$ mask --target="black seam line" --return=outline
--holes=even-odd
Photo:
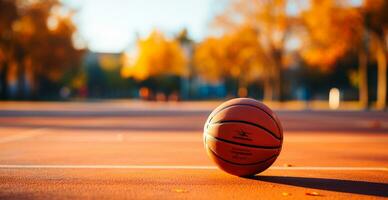
[[[216,157],[225,162],[235,165],[245,166],[254,165],[260,164],[268,161],[272,159],[277,157],[280,154],[276,154],[266,159],[255,163],[251,163],[245,164],[237,163],[227,160],[223,158],[217,154],[211,149],[208,146],[208,148]]]
[[[211,123],[213,124],[217,124],[234,123],[240,123],[247,124],[253,126],[254,126],[263,130],[267,132],[271,135],[277,139],[281,141],[283,139],[281,138],[280,138],[275,134],[266,128],[258,124],[246,121],[240,120],[222,120],[217,122]]]
[[[279,146],[274,146],[276,147],[270,146],[262,146],[246,144],[239,143],[217,137],[215,137],[207,133],[206,132],[206,136],[214,139],[219,140],[226,143],[242,146],[253,148],[266,149],[278,149],[281,147]]]
[[[275,123],[275,124],[278,129],[279,133],[281,132],[279,125],[278,126],[276,119],[275,121],[274,117],[264,110],[257,106],[249,104],[232,104],[234,105],[230,105],[225,107],[213,114],[213,117],[209,120],[209,124],[210,123],[214,116],[223,110],[230,107],[239,105],[244,106],[248,106],[256,108],[262,111],[268,115]]]
[[[279,152],[278,154],[274,154],[274,155],[264,160],[254,163],[245,164],[237,163],[227,160],[223,158],[212,150],[207,144],[207,137],[210,135],[206,135],[205,139],[205,143],[206,149],[207,149],[214,155],[221,160],[223,160],[223,161],[231,164],[243,166],[250,165],[254,165],[266,162],[270,160],[279,156]]]
[[[264,127],[259,127],[259,128],[264,130],[264,131],[268,133],[274,138],[277,140],[282,141],[282,138],[277,137],[277,136],[270,131]],[[211,125],[210,126],[222,124],[229,123],[234,123],[230,121],[235,121],[233,120],[226,120],[228,121],[224,121],[216,122],[211,124],[207,124],[207,126]],[[239,121],[239,123],[246,123],[246,121]],[[247,122],[248,125],[251,125],[255,123],[250,124],[248,124],[252,122]],[[257,124],[255,124],[255,125],[252,126],[261,126]],[[205,131],[208,131],[208,127],[207,127]],[[255,134],[254,132],[253,134]]]

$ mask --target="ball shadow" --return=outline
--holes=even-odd
[[[388,184],[384,183],[380,183],[364,181],[346,180],[337,179],[319,178],[301,177],[279,176],[260,176],[256,175],[251,177],[243,177],[246,178],[266,182],[282,184],[286,185],[302,187],[339,192],[366,195],[371,195],[381,197],[388,197]]]

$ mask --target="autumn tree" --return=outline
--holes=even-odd
[[[387,49],[388,43],[387,39],[388,37],[388,2],[384,0],[365,0],[360,8],[362,15],[363,13],[365,29],[369,34],[370,40],[370,44],[369,46],[372,59],[377,61],[378,73],[377,82],[377,100],[376,105],[377,109],[381,110],[386,108],[387,94],[387,59],[388,53]]]
[[[268,95],[268,93],[272,92],[270,87],[268,87],[271,73],[266,66],[270,64],[270,60],[266,56],[260,44],[257,39],[258,35],[256,30],[248,26],[242,26],[218,38],[208,38],[198,45],[196,49],[194,59],[198,73],[206,79],[210,81],[218,81],[226,77],[234,78],[238,80],[238,86],[240,91],[246,91],[247,85],[262,78],[265,86],[265,99]]]
[[[195,51],[194,57],[195,69],[196,73],[198,74],[206,80],[214,83],[220,81],[224,77],[228,75],[225,69],[226,64],[225,60],[226,56],[225,57],[224,47],[225,43],[223,42],[223,38],[210,37],[205,39],[200,43],[196,46]]]
[[[283,83],[282,70],[283,66],[282,63],[284,52],[286,38],[289,30],[290,21],[286,13],[287,0],[230,0],[228,3],[224,11],[217,16],[214,22],[214,26],[216,30],[220,30],[223,32],[231,32],[241,26],[245,27],[246,26],[250,27],[258,33],[257,38],[269,62],[265,63],[265,67],[272,68],[266,71],[273,73],[271,74],[268,73],[269,85],[273,90],[273,92],[266,95],[269,100],[273,99],[278,100],[282,100],[282,81]]]
[[[157,76],[166,75],[187,76],[187,71],[185,67],[187,61],[182,49],[176,40],[167,39],[161,32],[157,31],[153,31],[146,39],[139,39],[137,43],[136,55],[126,58],[122,69],[122,75],[125,77],[132,77],[138,80],[144,80],[148,78]]]
[[[7,49],[9,53],[8,59],[4,61],[3,67],[8,68],[9,72],[3,73],[7,80],[5,82],[9,83],[9,79],[16,79],[18,89],[19,97],[25,96],[28,92],[26,85],[29,85],[31,90],[38,91],[40,87],[39,82],[44,79],[54,82],[58,82],[61,78],[64,72],[78,66],[83,52],[75,49],[72,41],[73,35],[76,29],[71,19],[71,12],[64,12],[62,5],[57,0],[49,0],[47,1],[11,1],[16,9],[17,17],[10,21],[11,26],[9,30],[11,38],[8,42],[12,48]]]
[[[305,40],[304,48],[302,48],[300,52],[303,59],[311,66],[317,67],[324,71],[334,70],[335,63],[341,58],[345,56],[350,51],[356,51],[355,53],[359,55],[359,74],[361,75],[359,79],[360,93],[360,100],[363,104],[367,104],[368,92],[367,92],[366,69],[367,62],[366,58],[365,45],[362,40],[364,32],[363,31],[362,18],[359,12],[353,8],[345,5],[342,5],[335,1],[329,0],[313,0],[310,4],[310,8],[302,13],[302,18],[308,33],[308,37]]]
[[[11,64],[16,56],[16,50],[17,46],[16,39],[13,32],[12,28],[13,24],[19,17],[18,9],[15,1],[11,0],[2,0],[0,3],[0,76],[0,98],[4,99],[8,97],[8,78],[7,74],[9,74],[9,69]]]
[[[367,108],[369,103],[368,96],[368,86],[367,73],[368,59],[371,53],[378,63],[378,105],[377,107],[381,109],[385,107],[386,97],[386,48],[384,44],[384,26],[386,30],[386,20],[383,16],[387,9],[386,1],[373,1],[373,3],[365,4],[361,7],[357,8],[345,2],[340,3],[332,0],[312,0],[309,9],[302,13],[303,21],[309,33],[304,48],[300,50],[302,56],[308,64],[319,67],[324,70],[331,70],[336,62],[346,54],[350,52],[358,54],[359,68],[358,72],[359,98],[360,104],[363,108]]]

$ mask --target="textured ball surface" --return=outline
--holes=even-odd
[[[209,156],[218,166],[221,169],[228,173],[238,176],[248,176],[260,173],[272,165],[278,156],[281,150],[283,138],[281,123],[271,109],[258,101],[248,98],[236,98],[223,103],[214,110],[208,118],[204,127],[204,140],[205,148]]]

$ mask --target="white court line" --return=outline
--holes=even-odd
[[[214,166],[196,166],[174,165],[0,165],[0,169],[167,169],[165,170],[174,169],[178,169],[199,170],[213,170],[218,168]],[[311,167],[306,166],[302,167],[290,167],[275,166],[268,168],[271,170],[294,170],[325,171],[388,171],[388,167],[317,167],[309,166]]]
[[[388,167],[317,167],[313,166],[297,167],[289,167],[273,166],[275,167],[271,167],[268,169],[277,170],[306,170],[327,171],[388,171]]]
[[[25,131],[21,133],[12,135],[7,137],[4,137],[0,138],[0,144],[3,143],[12,142],[26,139],[34,137],[38,135],[40,135],[44,133],[44,130],[46,130],[46,128],[39,128],[37,129],[36,129]]]

